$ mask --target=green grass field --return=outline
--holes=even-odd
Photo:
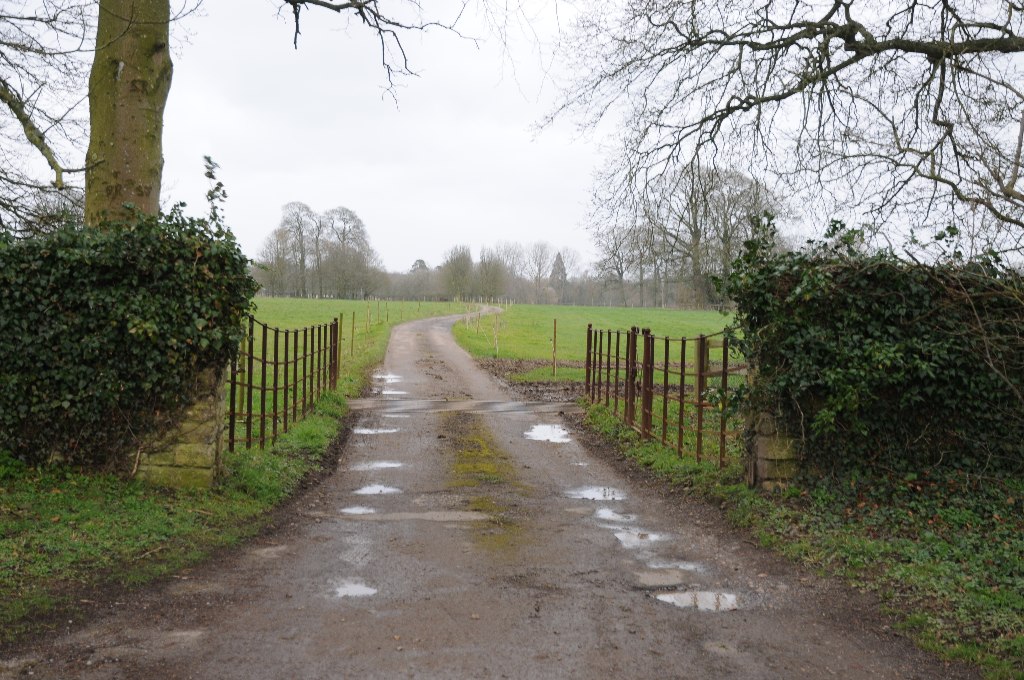
[[[500,314],[475,317],[456,325],[454,333],[459,344],[476,357],[552,361],[554,351],[556,362],[580,364],[585,358],[587,325],[592,324],[594,329],[626,331],[633,326],[648,328],[657,336],[697,338],[700,334],[709,335],[721,332],[732,318],[715,311],[689,311],[662,309],[528,305],[511,305]],[[583,380],[584,370],[562,367],[553,379],[549,368],[536,369],[520,376],[525,380]]]

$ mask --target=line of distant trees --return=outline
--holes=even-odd
[[[449,300],[504,299],[523,303],[671,307],[715,307],[724,303],[712,285],[712,278],[727,272],[749,230],[748,215],[779,206],[759,182],[735,173],[680,174],[673,185],[649,186],[627,201],[620,189],[615,201],[595,201],[591,231],[601,257],[595,264],[584,263],[574,248],[557,249],[543,240],[525,245],[505,240],[474,253],[468,245],[451,246],[438,264],[418,259],[404,272],[386,272],[370,242],[367,227],[351,208],[338,207],[319,213],[303,202],[285,204],[280,224],[266,239],[252,270],[264,295],[304,297],[360,299],[371,297]]]

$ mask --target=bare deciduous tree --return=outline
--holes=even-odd
[[[978,220],[1024,231],[1024,187],[1020,178],[1024,140],[1024,89],[1022,75],[1024,8],[1015,2],[946,0],[924,4],[911,0],[835,0],[826,3],[807,0],[649,0],[598,3],[580,18],[569,52],[581,76],[567,91],[558,112],[582,112],[591,124],[622,108],[634,173],[641,178],[695,158],[717,159],[719,166],[745,167],[743,161],[767,168],[799,191],[818,187],[830,210],[843,203],[855,204],[877,221],[922,225],[953,218]]]

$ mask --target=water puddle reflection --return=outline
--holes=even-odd
[[[411,416],[408,414],[382,414],[383,418],[400,419],[406,419]]]
[[[697,563],[682,561],[650,561],[646,565],[652,569],[670,569],[675,570],[699,572],[703,571],[703,566]]]
[[[538,441],[546,441],[554,443],[565,443],[572,442],[568,432],[564,427],[557,425],[536,425],[524,434],[525,438]]]
[[[631,549],[639,548],[664,539],[664,535],[645,531],[638,529],[629,529],[625,531],[619,531],[614,534],[624,548]]]
[[[363,463],[352,466],[349,470],[356,471],[367,471],[385,469],[391,469],[403,467],[403,463],[395,461],[373,461],[371,462]]]
[[[694,608],[700,611],[729,611],[739,609],[736,594],[707,591],[688,591],[684,592],[659,593],[655,599],[683,608]]]
[[[349,506],[351,507],[342,508],[340,513],[351,515],[363,515],[376,513],[376,510],[372,508],[364,506]]]
[[[584,500],[609,501],[618,501],[627,499],[625,493],[617,489],[610,487],[603,487],[593,486],[591,487],[584,487],[568,491],[565,495],[569,498]]]
[[[390,434],[399,432],[399,428],[373,428],[357,427],[353,429],[353,433],[359,435],[369,435]]]
[[[596,511],[595,516],[599,519],[607,521],[628,523],[636,521],[636,516],[632,515],[625,515],[616,512],[610,508],[601,508]]]
[[[401,493],[401,489],[393,487],[377,484],[373,484],[361,488],[353,492],[358,495],[396,494]]]
[[[366,585],[364,582],[355,580],[344,580],[335,587],[335,595],[338,597],[365,597],[375,595],[379,590]]]
[[[386,384],[393,384],[398,383],[402,381],[402,377],[398,375],[389,373],[387,374],[377,374],[373,376],[374,380],[383,382]]]
[[[405,395],[409,393],[407,391],[388,389],[384,389],[380,391],[382,395]]]

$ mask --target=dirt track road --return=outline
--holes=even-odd
[[[462,400],[505,402],[515,399],[453,343],[450,318],[408,323],[395,329],[385,362],[375,380],[378,400],[441,400],[401,412],[363,410],[338,460],[339,471],[303,497],[280,528],[218,561],[97,612],[95,619],[0,663],[0,677],[96,678],[596,678],[912,678],[973,677],[971,670],[943,665],[885,629],[854,594],[797,571],[722,528],[712,509],[691,506],[635,482],[579,444],[580,433],[569,430],[567,443],[528,439],[526,433],[559,439],[557,428],[534,430],[537,425],[562,425],[558,415],[526,408],[482,413],[460,410]]]

